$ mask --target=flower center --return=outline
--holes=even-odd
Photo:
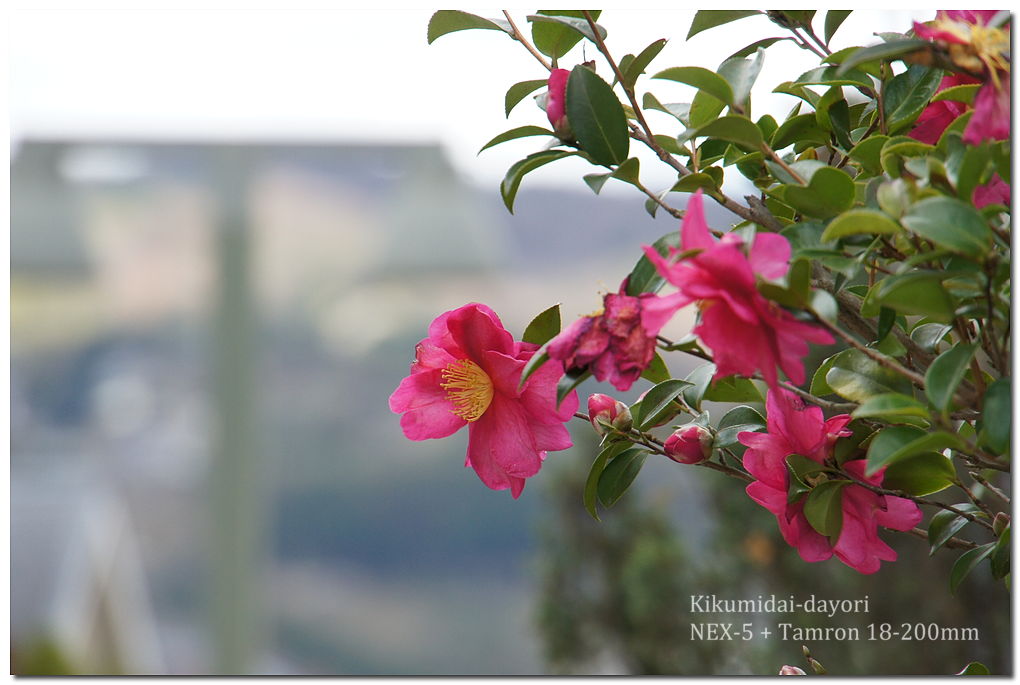
[[[493,384],[487,374],[473,361],[464,359],[449,363],[441,372],[442,382],[440,386],[446,390],[446,396],[454,405],[453,413],[468,422],[476,421],[485,413],[493,397]]]

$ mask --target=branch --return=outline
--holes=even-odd
[[[520,31],[507,10],[502,10],[513,31],[513,38],[521,43],[550,73],[554,69],[548,61],[532,46]]]

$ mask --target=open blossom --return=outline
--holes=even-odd
[[[547,116],[557,135],[562,138],[573,138],[566,114],[566,88],[571,71],[564,69],[552,69],[548,81],[548,89],[546,103],[546,110]]]
[[[845,428],[851,416],[844,414],[825,420],[820,408],[806,405],[797,396],[787,390],[772,388],[767,396],[767,433],[741,432],[737,439],[747,447],[743,460],[744,466],[755,479],[746,489],[748,495],[776,516],[781,532],[787,543],[796,548],[805,561],[814,562],[826,560],[834,554],[844,563],[862,573],[869,574],[878,571],[881,561],[894,561],[898,555],[878,537],[878,526],[902,531],[909,530],[920,522],[922,515],[916,504],[905,498],[877,494],[860,485],[852,484],[843,487],[841,493],[843,524],[835,544],[812,528],[803,511],[806,495],[793,502],[788,501],[789,480],[786,459],[791,454],[801,455],[822,464],[828,459],[837,440],[850,434]],[[880,487],[884,474],[884,469],[870,476],[865,476],[865,459],[843,463],[843,469],[856,480]]]
[[[781,278],[789,270],[790,246],[785,237],[772,233],[758,233],[752,245],[746,247],[741,238],[731,232],[718,242],[710,234],[704,215],[702,193],[700,188],[689,201],[681,230],[681,249],[671,248],[666,258],[653,247],[644,245],[644,252],[663,277],[678,288],[678,293],[658,299],[654,309],[659,318],[668,318],[668,310],[674,311],[691,302],[697,302],[701,312],[701,322],[693,331],[712,351],[716,368],[715,379],[735,374],[751,376],[758,370],[771,388],[778,384],[778,366],[795,385],[805,381],[802,359],[809,351],[808,343],[829,344],[834,342],[830,334],[819,326],[798,321],[788,312],[762,296],[756,288],[756,277],[771,280]],[[678,259],[682,253],[692,251],[697,254]]]
[[[655,353],[656,337],[673,312],[664,312],[656,295],[645,292],[639,296],[625,295],[626,280],[618,292],[605,295],[603,301],[604,308],[600,313],[580,318],[565,329],[548,344],[547,351],[550,358],[561,361],[566,372],[591,371],[598,381],[610,381],[618,391],[627,391],[652,361]]]
[[[998,27],[988,26],[997,10],[939,10],[930,24],[914,23],[914,32],[920,38],[937,42],[947,50],[951,61],[959,68],[976,78],[959,82],[983,82],[975,98],[974,112],[963,134],[963,142],[977,145],[986,139],[1003,140],[1010,136],[1010,42],[1008,26]],[[914,137],[928,143],[938,123],[945,119],[952,107],[933,102],[919,118],[919,124],[923,125],[921,136]],[[945,79],[939,89],[947,87]],[[936,104],[940,106],[928,113]]]
[[[446,437],[467,425],[469,432],[466,465],[473,468],[485,485],[495,490],[509,489],[515,499],[522,493],[526,479],[538,473],[548,450],[564,450],[573,444],[564,425],[579,407],[576,393],[572,393],[556,408],[556,385],[564,370],[556,361],[545,363],[518,389],[524,367],[539,345],[515,341],[491,309],[475,302],[440,315],[430,324],[428,337],[418,343],[409,374],[388,399],[391,411],[402,414],[400,422],[406,438],[417,440]]]

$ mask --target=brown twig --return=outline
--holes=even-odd
[[[513,38],[522,44],[550,73],[553,69],[552,65],[532,46],[520,31],[507,10],[502,11],[513,31]]]

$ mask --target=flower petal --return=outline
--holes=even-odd
[[[454,406],[447,398],[445,390],[441,386],[441,368],[413,374],[403,379],[398,387],[389,397],[389,408],[396,413],[404,413],[399,422],[406,437],[416,441],[446,437],[452,434],[465,425],[465,420],[452,413]]]
[[[695,249],[709,249],[715,244],[707,225],[703,207],[703,191],[699,188],[691,197],[686,207],[681,229],[681,243],[683,251]]]
[[[469,425],[468,457],[471,465],[485,485],[494,490],[510,489],[515,499],[523,488],[523,481],[517,484],[516,480],[525,479],[538,473],[542,462],[534,435],[529,427],[525,411],[521,403],[505,398],[496,392],[488,409],[482,417]]]
[[[781,235],[774,233],[763,233],[757,234],[751,248],[748,260],[754,273],[766,279],[771,280],[782,278],[788,271],[791,254],[791,247],[789,241]]]
[[[512,356],[514,349],[514,343],[511,335],[502,325],[498,318],[487,306],[475,304],[469,304],[452,312],[446,320],[447,326],[454,343],[463,350],[467,358],[481,365],[485,351],[493,350]]]

